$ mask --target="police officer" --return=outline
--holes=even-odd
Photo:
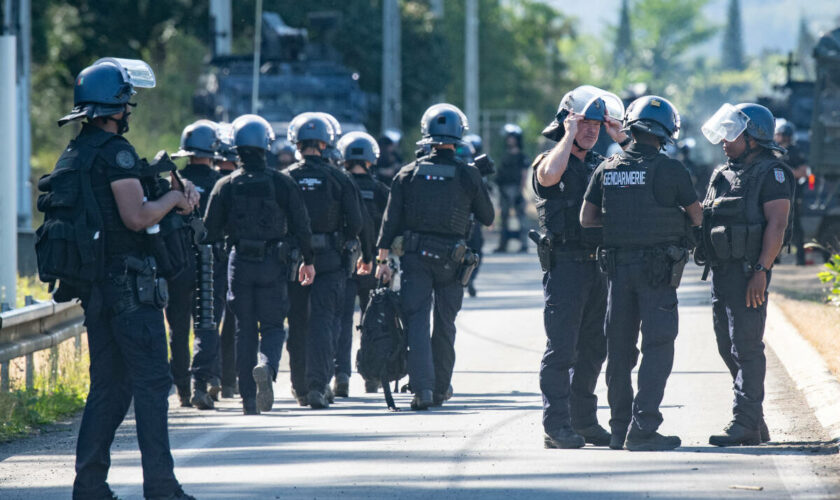
[[[205,328],[194,328],[193,357],[190,370],[186,371],[189,360],[188,341],[191,328],[191,319],[195,304],[197,265],[195,254],[190,251],[189,267],[169,281],[170,301],[166,311],[166,316],[170,326],[170,349],[172,353],[172,370],[183,406],[182,386],[184,377],[192,376],[192,394],[188,402],[200,410],[212,409],[221,389],[218,361],[218,331]],[[180,149],[171,157],[176,158],[188,158],[188,165],[179,174],[193,183],[200,196],[199,213],[203,214],[210,194],[216,182],[221,176],[212,166],[219,144],[216,124],[208,120],[200,120],[184,128],[181,138]]]
[[[403,167],[394,179],[377,245],[379,249],[376,277],[389,281],[391,272],[388,262],[389,249],[397,236],[402,236],[404,253],[401,259],[402,277],[401,281],[402,309],[409,344],[408,367],[411,387],[415,395],[411,407],[416,410],[424,410],[433,405],[440,405],[452,396],[451,380],[455,358],[455,320],[463,299],[463,265],[467,249],[465,242],[472,212],[481,224],[491,225],[494,215],[494,210],[478,169],[455,159],[455,148],[468,126],[466,118],[458,108],[449,104],[437,104],[426,110],[421,120],[422,143],[431,145],[432,153]],[[434,324],[430,341],[430,313],[434,306]]]
[[[344,290],[349,272],[342,257],[345,242],[356,239],[361,230],[363,222],[356,189],[346,174],[331,166],[321,155],[334,136],[333,128],[325,118],[316,113],[304,113],[294,118],[289,126],[288,138],[298,149],[303,159],[289,168],[288,172],[300,187],[311,218],[312,244],[315,254],[315,268],[319,276],[312,287],[305,288],[292,283],[291,290],[292,308],[289,320],[289,353],[293,394],[301,405],[307,405],[314,409],[328,408],[332,394],[329,384],[335,369],[335,347],[344,299]]]
[[[526,231],[525,202],[522,192],[528,167],[528,162],[522,148],[522,129],[517,125],[509,123],[502,128],[502,134],[504,138],[505,152],[495,179],[499,192],[501,227],[500,241],[498,246],[495,250],[496,253],[507,251],[507,244],[510,239],[517,239],[520,243],[519,252],[527,252],[527,235]],[[510,229],[510,221],[509,216],[512,209],[518,219],[519,229],[515,232]]]
[[[711,266],[713,321],[718,350],[733,378],[734,388],[733,418],[722,433],[709,437],[710,444],[719,446],[754,445],[770,440],[763,417],[764,380],[766,368],[763,339],[771,267],[785,240],[794,187],[793,172],[777,157],[785,151],[773,141],[774,119],[769,109],[757,104],[745,103],[735,106],[726,104],[702,127],[703,132],[712,143],[723,142],[723,150],[728,162],[714,171],[703,206],[703,250],[697,260]]]
[[[276,140],[272,145],[272,161],[269,166],[278,170],[281,171],[285,170],[295,162],[295,147],[284,140]]]
[[[484,239],[481,224],[475,222],[473,218],[467,244],[478,255],[478,264],[472,274],[469,282],[467,286],[467,290],[470,297],[474,297],[478,294],[475,285],[475,281],[479,272],[483,256]],[[470,145],[472,157],[468,163],[473,163],[479,156],[483,155],[483,140],[478,134],[468,134],[463,138],[464,142]],[[495,172],[493,160],[486,156],[486,162],[483,169],[478,165],[484,184],[489,188],[487,178]],[[460,149],[456,148],[456,155]]]
[[[381,153],[376,165],[375,174],[376,178],[387,186],[389,186],[397,172],[403,164],[403,159],[399,149],[402,137],[402,133],[395,129],[386,129],[382,133],[378,141]]]
[[[236,333],[236,364],[244,414],[251,415],[271,410],[274,401],[272,384],[277,374],[285,334],[284,323],[289,306],[287,284],[290,248],[289,235],[294,237],[305,260],[298,270],[302,286],[308,286],[315,277],[308,215],[297,185],[286,174],[267,168],[266,159],[274,133],[267,121],[256,115],[243,115],[233,122],[235,147],[243,168],[218,181],[212,192],[205,218],[210,243],[226,240],[231,247],[228,272],[228,301],[235,317]]]
[[[335,381],[334,392],[337,397],[348,397],[351,368],[351,358],[353,325],[356,297],[358,297],[360,310],[363,315],[369,300],[370,292],[376,288],[376,280],[371,272],[373,261],[370,251],[374,247],[389,195],[389,188],[373,176],[371,169],[378,159],[380,151],[378,145],[373,137],[363,132],[350,132],[338,142],[337,149],[343,158],[345,168],[358,188],[371,230],[363,233],[362,246],[365,250],[357,270],[346,283],[339,335],[336,345]],[[380,382],[365,380],[366,390],[370,392],[376,392]]]
[[[801,219],[804,190],[804,185],[809,174],[809,169],[807,156],[797,144],[795,135],[796,131],[794,124],[784,119],[777,119],[774,137],[775,142],[787,151],[783,160],[792,170],[795,180],[795,187],[793,203],[791,243],[796,250],[796,266],[802,266],[806,265],[804,242],[804,233],[802,228]]]
[[[222,242],[218,242],[213,245],[213,249],[216,262],[214,269],[214,311],[217,323],[220,327],[220,349],[221,397],[226,398],[233,398],[238,393],[235,360],[235,322],[233,314],[227,302],[228,279],[227,272],[229,259],[226,245]],[[234,137],[232,123],[219,123],[218,130],[220,143],[216,163],[217,170],[222,177],[229,175],[236,170],[238,158],[233,141]]]
[[[623,446],[632,451],[668,450],[682,444],[678,436],[664,436],[656,432],[663,420],[659,408],[673,363],[674,343],[678,329],[678,319],[676,290],[687,256],[688,223],[699,227],[702,218],[701,209],[688,172],[679,161],[670,159],[660,152],[666,142],[676,137],[679,130],[679,114],[666,99],[656,96],[644,96],[632,102],[625,113],[624,127],[630,131],[632,143],[627,150],[603,162],[595,171],[585,194],[579,222],[585,228],[603,226],[603,252],[598,257],[608,276],[608,298],[605,325],[608,347],[606,377],[611,415],[611,448],[620,450]],[[638,359],[637,343],[640,324],[642,331],[641,351],[643,356],[638,377],[639,390],[634,397],[630,374]]]
[[[174,475],[167,428],[168,395],[172,382],[168,361],[162,309],[165,305],[165,281],[158,276],[156,260],[146,250],[159,221],[175,208],[181,213],[190,213],[198,202],[198,195],[191,183],[176,184],[176,189],[152,200],[150,186],[141,182],[147,163],[139,158],[133,147],[123,136],[128,130],[130,99],[137,87],[154,87],[154,75],[143,61],[107,58],[84,69],[77,77],[74,92],[74,110],[59,121],[59,125],[86,118],[79,134],[64,151],[53,173],[39,182],[40,188],[54,191],[38,202],[48,221],[71,203],[102,222],[91,230],[92,240],[84,242],[87,256],[95,259],[95,269],[86,275],[91,281],[67,291],[63,272],[56,296],[79,297],[82,301],[90,351],[90,389],[80,427],[76,453],[76,476],[73,487],[73,499],[116,498],[106,482],[110,463],[110,445],[133,399],[139,445],[142,457],[144,497],[155,499],[193,499],[184,493]],[[81,192],[62,193],[68,174],[77,175],[83,185]],[[45,239],[40,243],[48,246],[57,241],[48,237],[52,228],[45,226],[38,231]],[[77,228],[84,227],[84,219],[70,221]],[[74,256],[68,253],[62,263],[69,264]],[[64,183],[51,181],[64,178]]]
[[[601,231],[597,228],[582,228],[579,219],[584,194],[592,173],[604,158],[592,150],[597,142],[602,124],[614,141],[627,147],[632,140],[620,130],[623,105],[617,96],[602,91],[588,92],[593,87],[580,87],[564,95],[555,120],[544,130],[543,135],[558,142],[551,150],[541,154],[533,163],[532,186],[537,198],[537,209],[540,226],[538,252],[544,273],[544,291],[545,295],[544,322],[548,339],[547,346],[540,368],[540,384],[543,396],[543,412],[544,442],[546,448],[577,448],[589,443],[603,447],[610,443],[610,434],[597,421],[597,398],[594,391],[607,351],[604,327],[607,294],[606,279],[596,263],[596,249],[601,243]],[[614,116],[610,116],[605,99],[612,99]]]

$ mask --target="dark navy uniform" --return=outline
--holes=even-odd
[[[110,464],[110,448],[117,428],[123,420],[133,399],[139,446],[142,456],[145,497],[165,497],[180,488],[174,475],[167,428],[168,395],[172,382],[167,356],[166,335],[161,307],[136,301],[131,284],[136,278],[136,272],[127,268],[126,259],[131,258],[143,260],[147,258],[145,233],[131,231],[123,224],[110,185],[113,181],[141,178],[141,163],[134,149],[125,138],[86,124],[65,152],[82,145],[87,146],[80,155],[94,155],[91,174],[91,183],[104,225],[105,278],[82,297],[90,354],[90,390],[80,426],[77,448],[76,475],[73,491],[73,499],[111,498],[106,481]]]
[[[762,249],[766,221],[764,217],[763,204],[774,200],[791,199],[794,188],[793,174],[784,163],[778,160],[768,151],[747,165],[731,162],[715,171],[704,204],[704,238],[712,273],[712,299],[714,328],[719,352],[733,378],[735,397],[733,405],[734,421],[749,429],[757,429],[763,421],[764,380],[766,365],[763,340],[767,303],[767,290],[760,306],[751,308],[746,306],[746,287]],[[766,271],[768,288],[772,272]]]
[[[532,185],[537,198],[537,208],[541,233],[552,239],[551,269],[544,273],[543,281],[545,298],[544,323],[548,339],[540,370],[540,384],[543,397],[543,427],[550,436],[563,427],[581,430],[597,425],[597,398],[594,393],[601,367],[606,357],[606,338],[604,334],[604,319],[606,311],[606,278],[597,266],[596,249],[601,240],[601,229],[580,227],[579,216],[584,194],[592,172],[604,157],[590,151],[585,162],[570,154],[567,168],[558,184],[544,188],[533,174]],[[543,154],[534,163],[535,169],[547,155]]]
[[[522,248],[526,248],[527,244],[526,232],[525,200],[521,192],[523,171],[528,168],[528,161],[522,151],[512,152],[508,151],[503,155],[500,167],[495,177],[495,181],[499,189],[501,226],[501,238],[498,249],[504,250],[509,239],[519,239]],[[510,229],[509,213],[513,210],[520,228],[515,232]]]
[[[358,299],[361,312],[364,313],[368,303],[370,292],[376,288],[376,278],[371,274],[362,276],[355,273],[346,283],[339,334],[336,345],[335,364],[335,371],[336,377],[340,374],[351,375],[351,370],[353,323],[356,298]],[[369,233],[365,232],[367,237],[360,238],[367,263],[372,260],[372,253],[381,224],[389,193],[389,188],[370,173],[351,173],[351,177],[359,190],[363,206],[368,216],[366,223],[370,228]]]
[[[681,208],[696,203],[696,194],[691,183],[690,174],[679,161],[669,159],[654,146],[635,143],[625,151],[603,162],[594,173],[585,195],[585,200],[600,208],[602,213],[604,248],[611,250],[603,257],[608,276],[608,299],[605,325],[608,347],[606,377],[611,415],[610,425],[613,434],[624,436],[630,424],[643,433],[654,433],[663,420],[659,408],[673,363],[674,341],[678,332],[677,289],[669,284],[670,263],[666,248],[683,246],[687,233],[687,220]],[[640,325],[642,332],[641,351],[643,355],[638,377],[638,391],[634,397],[630,374],[638,359],[637,343]]]
[[[363,222],[356,189],[348,177],[319,156],[308,156],[288,169],[289,175],[296,181],[301,190],[310,216],[316,278],[311,286],[304,287],[297,283],[290,285],[291,311],[289,318],[289,341],[287,347],[289,351],[292,385],[295,394],[301,397],[315,391],[323,396],[335,370],[335,343],[337,339],[348,272],[342,258],[344,242],[357,238],[361,230]]]
[[[494,210],[478,169],[457,160],[454,151],[447,149],[435,149],[432,154],[402,168],[394,179],[377,246],[386,249],[390,248],[395,237],[403,234],[405,254],[401,258],[401,292],[403,317],[406,323],[409,348],[408,361],[411,388],[416,395],[423,391],[433,391],[438,402],[449,390],[455,360],[455,320],[462,304],[464,289],[457,277],[461,264],[452,261],[450,256],[456,244],[464,240],[469,229],[471,212],[483,225],[491,225],[494,215]],[[434,328],[430,329],[430,314],[434,302]]]
[[[205,220],[208,232],[207,241],[212,243],[226,240],[231,247],[228,270],[228,303],[235,317],[236,331],[236,364],[240,391],[245,406],[256,397],[256,384],[251,372],[258,363],[257,352],[259,347],[259,364],[270,367],[272,379],[276,378],[285,333],[284,324],[289,307],[287,284],[289,272],[287,252],[289,236],[294,236],[306,263],[311,263],[313,258],[310,242],[309,218],[299,190],[295,182],[285,174],[266,167],[264,158],[253,155],[241,155],[245,166],[217,182],[208,204]]]

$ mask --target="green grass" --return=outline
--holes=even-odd
[[[89,379],[87,355],[83,355],[82,359],[66,361],[60,364],[56,379],[51,382],[48,374],[36,374],[34,388],[30,390],[16,390],[6,393],[0,392],[0,442],[4,442],[36,432],[45,426],[75,413],[84,407],[89,387]]]
[[[30,295],[37,300],[49,300],[51,297],[48,291],[48,285],[42,282],[35,276],[21,276],[19,275],[17,279],[17,292],[16,296],[15,307],[23,307],[25,304],[25,296]]]

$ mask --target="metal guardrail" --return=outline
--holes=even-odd
[[[47,349],[54,349],[53,356],[57,363],[57,347],[64,341],[75,337],[77,353],[81,348],[81,335],[86,330],[83,324],[84,314],[81,306],[78,302],[58,303],[52,301],[31,305],[5,312],[0,314],[0,391],[8,391],[10,386],[10,360],[24,356],[26,363],[25,376],[27,389],[32,389],[34,385],[34,353]]]

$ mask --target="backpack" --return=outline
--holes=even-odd
[[[361,318],[361,323],[358,328],[361,332],[361,346],[357,353],[356,362],[357,371],[367,380],[380,380],[389,410],[397,411],[389,386],[389,382],[397,382],[407,375],[407,340],[401,315],[399,293],[382,286],[370,291],[370,301]]]
[[[38,187],[43,193],[38,196],[37,209],[45,214],[43,223],[36,231],[35,247],[40,281],[50,283],[51,292],[58,280],[59,290],[54,298],[59,302],[82,296],[104,274],[104,225],[91,183],[91,170],[96,154],[92,147],[74,140],[61,156],[52,172],[38,179]]]

